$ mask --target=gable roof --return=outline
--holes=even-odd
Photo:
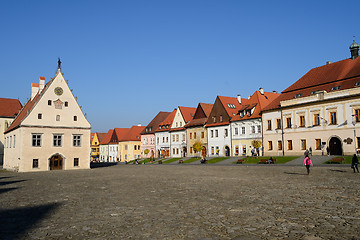
[[[145,129],[145,126],[132,126],[127,132],[120,140],[119,138],[120,143],[122,141],[141,141],[140,133]]]
[[[260,118],[262,110],[273,101],[280,95],[279,93],[269,92],[264,92],[263,94],[259,91],[255,91],[254,93],[247,102],[246,104],[242,104],[237,115],[236,115],[230,120],[232,121],[236,121],[249,119]],[[240,113],[243,111],[252,111],[250,110],[254,109],[254,111],[250,116],[246,114],[245,115],[241,117]]]
[[[106,135],[106,133],[100,133],[96,132],[97,138],[98,136],[98,141],[101,142],[102,140],[102,138],[103,140]]]
[[[156,132],[169,131],[169,129],[174,119],[177,109],[174,109],[165,119],[164,121],[159,124],[159,128],[160,126],[163,127],[168,126],[168,128],[166,128],[156,129]]]
[[[237,98],[235,97],[218,96],[219,99],[227,113],[230,118],[231,118],[236,115],[236,114],[243,104],[247,104],[248,100],[248,99],[241,98],[241,105],[239,102]],[[229,104],[231,104],[235,106],[235,108],[233,108],[229,107]]]
[[[192,120],[194,116],[194,114],[196,110],[196,108],[190,107],[185,107],[179,106],[179,109],[182,115],[185,122],[185,124]]]
[[[315,68],[312,69],[297,81],[282,92],[282,94],[278,97],[270,104],[264,108],[264,111],[280,108],[280,102],[283,101],[293,99],[296,97],[294,96],[303,97],[309,96],[315,91],[324,90],[327,92],[331,92],[333,87],[341,86],[341,90],[343,90],[356,87],[355,84],[360,81],[360,57],[353,59],[347,59]]]
[[[142,135],[147,134],[151,134],[155,133],[155,132],[158,128],[161,122],[162,122],[172,113],[170,112],[164,112],[160,111],[154,118],[145,128],[140,134]],[[147,131],[145,130],[148,129]]]
[[[101,142],[100,140],[100,145],[106,145],[110,143],[112,135],[113,135],[114,131],[114,129],[110,129],[106,134],[104,138],[103,138]]]
[[[19,100],[17,99],[4,98],[0,98],[0,117],[9,117],[14,118],[19,112],[22,108],[23,107]]]
[[[213,106],[213,104],[203,103],[199,103],[194,115],[193,119],[183,127],[187,128],[190,127],[201,126],[205,125],[208,117],[209,116]]]

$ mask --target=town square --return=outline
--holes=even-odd
[[[0,67],[0,239],[9,240],[22,239],[237,239],[360,240],[360,174],[358,169],[360,154],[360,35],[356,11],[360,6],[360,2],[353,0],[339,2],[306,0],[296,2],[282,1],[188,0],[54,1],[38,2],[18,0],[0,2],[0,19],[2,24]]]

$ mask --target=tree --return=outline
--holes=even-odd
[[[146,155],[150,152],[149,149],[145,149],[144,152],[145,156]]]
[[[261,140],[253,140],[252,142],[252,146],[255,148],[259,148],[263,145],[262,144]]]
[[[202,150],[203,146],[201,142],[200,141],[196,141],[193,145],[193,149],[195,153],[203,151]]]

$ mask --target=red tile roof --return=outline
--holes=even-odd
[[[171,113],[169,112],[162,112],[162,111],[158,113],[154,118],[145,128],[140,134],[142,135],[147,134],[151,134],[155,133],[155,132],[159,127],[160,123],[164,121]],[[144,130],[149,129],[147,132]],[[151,132],[150,130],[151,128]]]
[[[196,108],[190,107],[185,107],[179,106],[179,109],[184,119],[185,123],[185,124],[189,122],[193,119],[195,111],[196,111]]]
[[[298,97],[303,97],[310,96],[313,91],[324,90],[328,92],[332,91],[332,87],[341,86],[341,90],[347,89],[355,87],[355,83],[360,82],[360,56],[355,59],[347,59],[312,69],[297,81],[289,87],[283,91],[281,95],[270,104],[264,108],[264,111],[275,109],[279,108],[281,101],[289,100],[295,98],[296,95],[302,95]]]
[[[237,98],[235,97],[218,96],[218,97],[225,109],[228,115],[232,118],[238,111],[242,104],[247,104],[248,100],[248,99],[241,98],[241,105],[239,102]],[[235,108],[231,108],[227,105],[229,104],[231,104],[235,105]]]
[[[209,116],[213,106],[213,104],[201,103],[199,103],[194,115],[193,119],[188,123],[184,126],[185,128],[190,127],[201,126],[205,125],[208,117]]]
[[[14,118],[19,112],[22,108],[22,105],[18,99],[2,98],[0,98],[0,117],[9,117]]]
[[[110,143],[112,135],[113,135],[114,131],[114,129],[110,129],[106,134],[104,138],[103,138],[101,142],[100,140],[100,145],[106,145]]]
[[[241,108],[239,109],[239,113],[230,120],[233,121],[231,122],[236,121],[250,119],[259,118],[261,117],[261,113],[264,108],[275,100],[280,94],[272,92],[264,92],[264,94],[261,94],[260,91],[256,91],[250,98],[247,102],[246,104],[242,104]],[[249,116],[245,114],[242,118],[240,115],[240,112],[245,110],[249,110],[249,111],[254,108],[255,106],[255,109],[253,113]]]
[[[102,140],[102,138],[103,140],[106,135],[106,133],[97,133],[99,132],[96,133],[99,141],[100,143]]]
[[[145,128],[145,126],[132,126],[124,136],[120,139],[118,140],[123,141],[141,141],[141,137],[140,134]]]
[[[166,118],[164,121],[159,124],[159,127],[165,127],[163,130],[163,128],[159,129],[159,128],[156,130],[156,132],[169,131],[169,130],[171,126],[176,113],[177,109],[174,109]],[[168,127],[167,129],[166,127],[167,125]]]

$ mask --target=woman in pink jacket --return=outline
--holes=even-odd
[[[309,154],[306,154],[304,159],[303,166],[305,166],[307,170],[307,174],[309,175],[310,171],[310,165],[313,166],[312,162],[308,155]]]

